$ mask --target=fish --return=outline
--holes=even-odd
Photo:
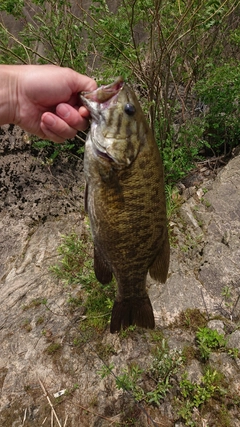
[[[156,326],[151,302],[146,289],[146,281],[148,272],[154,280],[165,284],[168,275],[170,252],[167,221],[163,166],[158,146],[135,93],[122,77],[118,77],[113,83],[101,86],[91,92],[81,92],[80,97],[83,105],[89,110],[91,118],[90,130],[86,139],[84,156],[85,194],[85,209],[89,217],[94,247],[94,269],[97,280],[103,285],[111,282],[113,275],[117,283],[117,291],[111,314],[110,332],[115,333],[132,325],[152,329]]]

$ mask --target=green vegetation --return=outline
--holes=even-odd
[[[215,350],[226,347],[226,340],[225,340],[223,335],[218,333],[217,330],[211,329],[205,327],[203,328],[199,328],[198,332],[196,334],[197,343],[199,348],[200,353],[200,357],[204,360],[208,359],[213,349],[214,350]]]
[[[69,307],[73,310],[77,308],[82,307],[84,314],[84,321],[80,323],[80,328],[85,337],[84,340],[91,336],[89,329],[93,327],[98,331],[103,330],[109,321],[115,293],[115,287],[113,282],[108,285],[101,285],[96,279],[93,267],[92,247],[89,235],[79,238],[74,232],[69,235],[62,236],[63,242],[58,248],[58,252],[61,257],[59,264],[52,266],[50,269],[54,276],[61,280],[62,283],[71,290],[78,286],[79,288],[77,295],[73,296],[70,294],[68,300]],[[76,346],[82,342],[83,336],[75,340]]]
[[[166,174],[166,182],[171,185],[185,175],[202,155],[225,155],[238,143],[240,131],[239,122],[239,57],[238,53],[240,41],[239,22],[239,1],[207,0],[170,1],[148,0],[120,0],[115,10],[106,0],[92,1],[89,7],[84,5],[79,1],[33,0],[30,20],[26,0],[3,0],[0,6],[0,10],[12,16],[21,23],[21,29],[18,35],[12,34],[2,20],[0,24],[0,63],[50,63],[71,67],[82,73],[92,75],[101,83],[107,83],[115,76],[122,75],[135,88],[157,139],[163,158]],[[59,148],[50,153],[53,161],[58,154]],[[40,146],[49,143],[39,141]]]
[[[202,377],[200,383],[195,383],[190,381],[187,377],[186,372],[182,377],[180,384],[180,397],[176,401],[178,408],[178,412],[184,421],[187,426],[193,427],[199,425],[200,417],[197,413],[198,409],[200,409],[214,397],[224,396],[228,392],[222,387],[221,383],[223,379],[223,375],[214,370],[207,368],[205,373]]]
[[[57,353],[61,348],[61,344],[56,342],[52,342],[46,349],[46,353],[48,353],[50,355]]]
[[[173,326],[177,325],[178,326],[185,329],[189,329],[195,332],[200,328],[206,326],[207,322],[207,320],[205,314],[203,313],[198,309],[188,309],[182,312],[181,312],[178,318],[175,322]]]
[[[162,342],[155,347],[154,353],[151,359],[151,362],[148,367],[143,369],[135,363],[127,367],[115,377],[116,383],[116,388],[129,392],[130,392],[137,402],[143,401],[149,404],[159,405],[173,386],[172,380],[174,376],[180,369],[184,362],[181,352],[174,350],[170,350],[167,345],[166,340],[162,338]],[[108,366],[104,365],[102,369],[98,372],[103,378],[111,374],[115,365],[111,364]]]

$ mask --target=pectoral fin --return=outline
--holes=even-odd
[[[167,235],[162,246],[159,251],[153,263],[149,269],[150,276],[155,280],[157,280],[161,282],[161,283],[165,283],[167,279],[168,271],[169,267],[170,251],[170,247],[168,237]]]
[[[112,272],[100,251],[98,247],[94,247],[94,269],[96,277],[99,282],[103,284],[107,284],[111,282],[112,278]]]

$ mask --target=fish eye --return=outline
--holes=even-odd
[[[134,105],[129,103],[127,103],[124,108],[125,113],[130,116],[134,115],[136,110]]]

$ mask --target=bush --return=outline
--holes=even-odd
[[[240,64],[234,64],[230,62],[214,69],[209,73],[208,77],[198,82],[196,86],[197,93],[206,105],[207,103],[208,111],[205,117],[206,126],[205,133],[206,142],[216,156],[217,155],[223,152],[225,154],[240,142],[240,122],[239,118],[240,114]]]

